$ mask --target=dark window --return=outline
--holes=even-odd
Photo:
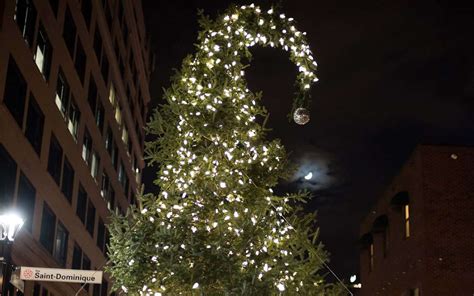
[[[35,282],[33,289],[33,296],[53,296],[53,294],[48,294],[49,292],[46,288],[42,287],[41,286],[40,284],[36,283]],[[18,291],[16,295],[18,296],[22,295],[21,296],[24,294],[18,294],[19,293]],[[10,292],[12,293],[8,295],[13,295],[13,292]]]
[[[24,227],[31,232],[32,230],[32,224],[34,217],[35,200],[36,190],[25,175],[21,173],[20,177],[18,193],[17,201],[17,205],[21,212],[22,216],[26,218],[25,220]]]
[[[94,285],[93,286],[93,294],[91,295],[96,296],[100,296],[100,285],[96,284]]]
[[[59,222],[56,229],[56,235],[54,251],[54,255],[55,259],[59,261],[63,267],[65,266],[67,257],[67,253],[68,237],[69,233],[68,232],[62,223]]]
[[[24,113],[26,92],[27,86],[23,76],[21,73],[12,57],[10,57],[9,61],[6,81],[5,85],[4,98],[4,102],[6,106],[20,127],[22,126],[23,119]]]
[[[98,228],[97,241],[97,245],[102,252],[105,252],[105,227],[104,223],[101,218],[99,218],[98,223]]]
[[[122,58],[120,58],[119,69],[122,79],[125,79],[125,68],[124,63]]]
[[[69,101],[69,95],[70,91],[69,90],[69,86],[62,71],[60,70],[58,74],[58,78],[56,87],[56,91],[55,102],[58,108],[64,116],[65,116],[68,109]]]
[[[44,116],[33,95],[30,95],[28,109],[26,126],[25,135],[36,152],[40,155],[41,151],[43,132]]]
[[[81,269],[82,263],[82,251],[80,247],[76,244],[75,243],[73,250],[72,266],[70,267],[73,269]]]
[[[59,0],[49,0],[50,4],[52,10],[54,15],[57,17],[58,10],[59,6]]]
[[[108,61],[107,56],[106,54],[103,54],[102,59],[101,67],[101,71],[105,84],[107,85],[109,70],[109,65]]]
[[[118,59],[120,58],[120,50],[118,42],[118,36],[115,40],[114,45],[114,49],[117,60]]]
[[[87,230],[93,238],[94,233],[95,221],[95,214],[96,210],[93,204],[89,201],[87,209],[87,219],[86,228]]]
[[[52,48],[50,44],[45,31],[42,25],[38,33],[36,49],[35,56],[34,58],[37,66],[40,71],[45,79],[48,80],[50,72],[52,55]]]
[[[84,17],[85,22],[87,27],[89,28],[90,26],[92,11],[92,5],[91,0],[83,0],[82,3],[82,13]]]
[[[133,146],[131,142],[131,138],[129,136],[127,139],[126,146],[128,149],[128,154],[130,155],[132,154],[132,150]]]
[[[113,28],[112,27],[113,13],[114,13],[107,0],[104,0],[103,3],[103,8],[106,19],[109,29]]]
[[[35,283],[34,285],[33,292],[33,296],[40,296],[41,286],[39,284]]]
[[[73,191],[74,173],[75,174],[73,169],[67,158],[64,159],[63,171],[62,186],[61,188],[64,195],[70,203],[71,203]]]
[[[110,244],[110,234],[108,230],[107,229],[106,227],[105,234],[105,255],[107,259],[111,259],[109,257],[108,251],[107,249]]]
[[[79,188],[77,202],[76,213],[80,220],[85,224],[86,219],[87,201],[87,194],[82,185],[79,185]]]
[[[99,28],[100,27],[96,26],[94,37],[94,49],[97,59],[97,60],[100,65],[102,53],[102,40]]]
[[[86,57],[81,41],[78,39],[76,51],[75,64],[76,71],[80,79],[81,83],[84,83],[84,79],[86,66]]]
[[[85,255],[87,254],[83,254],[82,265],[82,269],[85,270],[90,270],[91,268],[91,264],[90,259]],[[89,291],[89,284],[88,284],[84,286],[84,290]]]
[[[94,79],[92,75],[89,80],[88,100],[89,105],[92,112],[93,114],[95,111],[95,110],[97,102],[97,87]]]
[[[22,34],[24,38],[31,47],[34,37],[36,20],[37,16],[37,12],[32,0],[17,0],[16,2],[15,15],[15,19]]]
[[[126,43],[127,45],[129,32],[128,30],[128,27],[126,23],[126,21],[124,21],[123,26],[122,32],[125,45]]]
[[[121,0],[119,0],[118,3],[118,21],[120,22],[122,20],[124,12],[124,9],[123,4]]]
[[[146,105],[143,105],[142,113],[142,117],[145,121],[146,119],[146,114],[147,112]]]
[[[90,159],[92,146],[92,139],[86,127],[84,134],[84,137],[82,147],[82,157],[84,161],[88,164],[90,163]]]
[[[118,148],[115,142],[113,144],[112,156],[111,154],[112,164],[113,164],[115,169],[117,170],[118,164],[119,163],[118,158]]]
[[[389,240],[389,229],[387,226],[382,233],[383,237],[383,253],[384,257],[387,257],[388,252]]]
[[[129,179],[127,174],[125,172],[125,176],[124,180],[125,178],[124,191],[125,195],[127,195],[129,191]]]
[[[107,295],[108,287],[108,282],[104,280],[103,281],[101,287],[101,292],[100,296],[107,296],[108,294]]]
[[[48,206],[45,202],[44,202],[41,228],[40,239],[41,244],[51,253],[53,253],[54,241],[56,221],[56,216]]]
[[[84,270],[90,270],[91,268],[91,263],[89,258],[84,254],[83,253],[82,268]]]
[[[65,15],[64,26],[63,34],[63,38],[69,51],[71,58],[74,56],[74,51],[76,39],[77,31],[75,23],[70,10],[68,6],[66,9]]]
[[[11,203],[13,199],[14,190],[15,188],[16,172],[17,166],[15,162],[11,157],[9,153],[7,152],[2,144],[0,144],[0,201],[0,205],[7,205]]]
[[[54,135],[52,133],[51,137],[49,153],[48,164],[48,171],[58,185],[60,184],[61,169],[62,163],[61,164],[62,160],[63,151],[59,143]]]

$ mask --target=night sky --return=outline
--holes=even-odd
[[[281,138],[293,160],[300,168],[292,180],[282,187],[292,191],[302,187],[310,189],[314,196],[307,206],[308,210],[317,210],[321,239],[331,254],[330,266],[344,278],[358,271],[358,229],[360,222],[418,143],[441,144],[474,145],[474,7],[454,5],[444,1],[307,1],[287,0],[280,3],[285,14],[296,19],[298,30],[306,31],[310,46],[318,63],[318,76],[320,80],[312,88],[313,99],[310,123],[302,127],[288,121],[286,117],[291,107],[297,70],[285,52],[275,49],[253,48],[254,58],[246,74],[250,89],[254,91],[263,91],[263,102],[270,113],[269,127],[273,129],[270,136]],[[202,9],[211,17],[222,11],[231,3],[251,4],[247,1],[190,1],[180,0],[166,1],[144,0],[144,6],[147,28],[156,57],[155,71],[151,83],[152,105],[161,101],[163,87],[168,87],[173,68],[180,68],[182,59],[193,52],[198,30],[196,10]],[[147,189],[152,190],[151,181],[156,175],[152,167],[145,171],[144,180]],[[311,170],[315,177],[311,182],[303,182],[303,176]],[[264,9],[269,8],[271,1],[254,1]]]

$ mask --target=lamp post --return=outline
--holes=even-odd
[[[17,234],[22,226],[24,221],[20,216],[14,213],[7,213],[5,214],[0,214],[0,236],[1,252],[2,274],[2,286],[1,295],[6,296],[8,292],[8,285],[10,281],[12,271],[11,256],[11,247]]]

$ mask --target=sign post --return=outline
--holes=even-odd
[[[64,282],[74,283],[89,284],[102,284],[103,271],[89,270],[65,269],[48,268],[36,267],[28,267],[22,266],[20,270],[20,279],[30,281],[41,281]]]

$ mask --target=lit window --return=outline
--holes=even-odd
[[[114,84],[111,84],[109,92],[109,102],[111,103],[112,107],[114,110],[114,116],[119,126],[122,124],[122,114],[118,98],[117,98],[115,89],[113,85]]]
[[[405,205],[404,206],[404,214],[405,232],[405,238],[409,238],[410,236],[410,209],[408,204],[407,204]]]
[[[129,140],[129,136],[127,127],[125,125],[122,130],[122,140],[124,143],[127,149],[128,149]]]
[[[73,137],[77,140],[78,129],[79,127],[80,113],[79,108],[78,108],[73,100],[72,99],[69,106],[69,110],[67,115],[67,119],[68,129]]]
[[[36,50],[35,55],[35,62],[38,68],[45,78],[48,79],[50,70],[51,63],[52,49],[45,32],[43,28],[41,28],[38,33]]]
[[[369,271],[372,271],[374,267],[374,245],[372,242],[369,247]]]
[[[118,103],[115,107],[115,118],[119,126],[121,125],[122,121],[122,114],[121,109]]]
[[[63,224],[59,222],[57,225],[56,232],[56,238],[55,240],[53,256],[60,262],[62,266],[66,266],[67,252],[68,236],[69,234]]]
[[[22,35],[27,42],[31,47],[34,37],[35,27],[37,16],[37,12],[32,0],[16,0],[15,14],[14,18],[20,30]]]
[[[93,151],[91,159],[91,165],[90,169],[91,174],[94,179],[97,179],[98,175],[100,161],[100,157],[99,157],[97,152],[95,151]]]
[[[65,117],[67,110],[69,103],[69,86],[67,82],[64,77],[64,74],[60,71],[58,75],[58,79],[56,89],[56,93],[55,102],[58,108]]]
[[[109,100],[112,106],[115,106],[115,100],[116,102],[115,94],[115,90],[113,85],[110,86],[109,96]]]
[[[108,176],[105,171],[102,174],[101,189],[100,193],[103,198],[108,199],[109,192],[110,186],[110,184]]]
[[[415,289],[410,289],[410,291],[409,295],[412,296],[418,296],[422,295],[420,293],[420,289],[418,288],[413,288]]]
[[[82,157],[85,162],[89,165],[90,163],[90,158],[92,146],[92,139],[87,129],[87,127],[84,133],[84,137],[82,147]]]

